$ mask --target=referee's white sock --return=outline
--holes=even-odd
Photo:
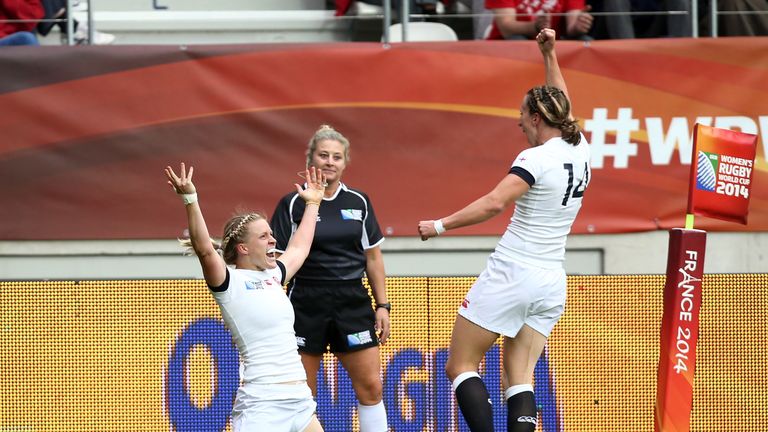
[[[381,401],[374,405],[366,405],[358,404],[358,416],[360,427],[360,432],[387,432],[388,427],[385,407],[383,401]]]

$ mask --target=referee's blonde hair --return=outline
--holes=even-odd
[[[565,94],[561,89],[551,86],[538,86],[529,90],[526,95],[526,99],[530,114],[538,113],[547,125],[561,130],[563,140],[573,145],[577,145],[580,140],[580,128],[577,120],[570,117],[571,108],[570,102]]]
[[[306,164],[307,168],[311,165],[312,158],[319,142],[327,140],[336,141],[342,144],[344,148],[344,154],[345,162],[348,163],[351,161],[350,154],[350,144],[347,138],[331,126],[326,124],[324,124],[318,129],[308,143],[308,147],[306,153],[307,160]]]

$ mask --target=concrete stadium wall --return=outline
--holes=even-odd
[[[203,277],[195,257],[182,256],[180,247],[172,240],[112,241],[0,241],[0,280],[162,278],[198,278]],[[668,233],[664,231],[616,235],[574,235],[569,238],[566,256],[566,271],[570,274],[664,274],[666,265]],[[483,270],[486,258],[496,245],[499,237],[467,237],[450,236],[424,242],[414,237],[391,237],[382,244],[388,276],[476,276]],[[705,273],[755,273],[768,271],[768,233],[709,233],[705,263]]]

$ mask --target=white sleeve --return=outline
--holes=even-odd
[[[521,152],[514,161],[510,170],[510,174],[516,174],[525,180],[531,187],[542,174],[544,169],[542,161],[534,147]]]

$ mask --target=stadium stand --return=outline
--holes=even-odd
[[[78,43],[82,43],[87,29],[89,3],[91,7],[94,27],[99,33],[94,36],[95,44],[113,43],[119,45],[204,44],[308,42],[381,41],[384,14],[383,7],[360,1],[351,1],[340,18],[332,0],[262,0],[255,2],[247,0],[155,0],[143,2],[111,0],[72,0],[75,5],[74,18],[81,23]],[[491,16],[484,8],[484,0],[458,0],[441,3],[437,15],[426,20],[447,25],[453,29],[459,40],[484,39]],[[747,35],[765,35],[766,6],[754,6],[760,2],[741,1],[722,4],[717,12],[720,25],[715,30],[720,36]],[[700,23],[694,28],[703,36],[710,36],[710,2],[699,0],[697,10],[698,14],[690,17]],[[54,37],[40,38],[41,45],[58,45],[67,41],[54,29]],[[598,23],[606,20],[600,7],[592,10]],[[664,18],[662,9],[645,13],[658,15],[643,18]],[[416,14],[411,16],[411,21],[424,21],[426,17]],[[397,11],[393,11],[392,22],[396,24],[399,20]],[[674,19],[686,21],[689,17],[674,15]],[[109,41],[99,40],[102,33],[110,37]],[[602,39],[608,35],[592,34],[593,38]],[[631,12],[634,19],[638,12]]]
[[[255,2],[247,0],[218,0],[214,3],[207,0],[155,0],[151,2],[128,2],[116,0],[91,0],[92,14],[96,30],[116,35],[115,44],[212,44],[273,42],[319,42],[344,41],[349,39],[349,21],[334,19],[334,11],[326,9],[324,0],[260,0]],[[80,21],[87,22],[87,2],[82,2],[73,15]],[[59,38],[47,38],[42,44],[59,44]]]

